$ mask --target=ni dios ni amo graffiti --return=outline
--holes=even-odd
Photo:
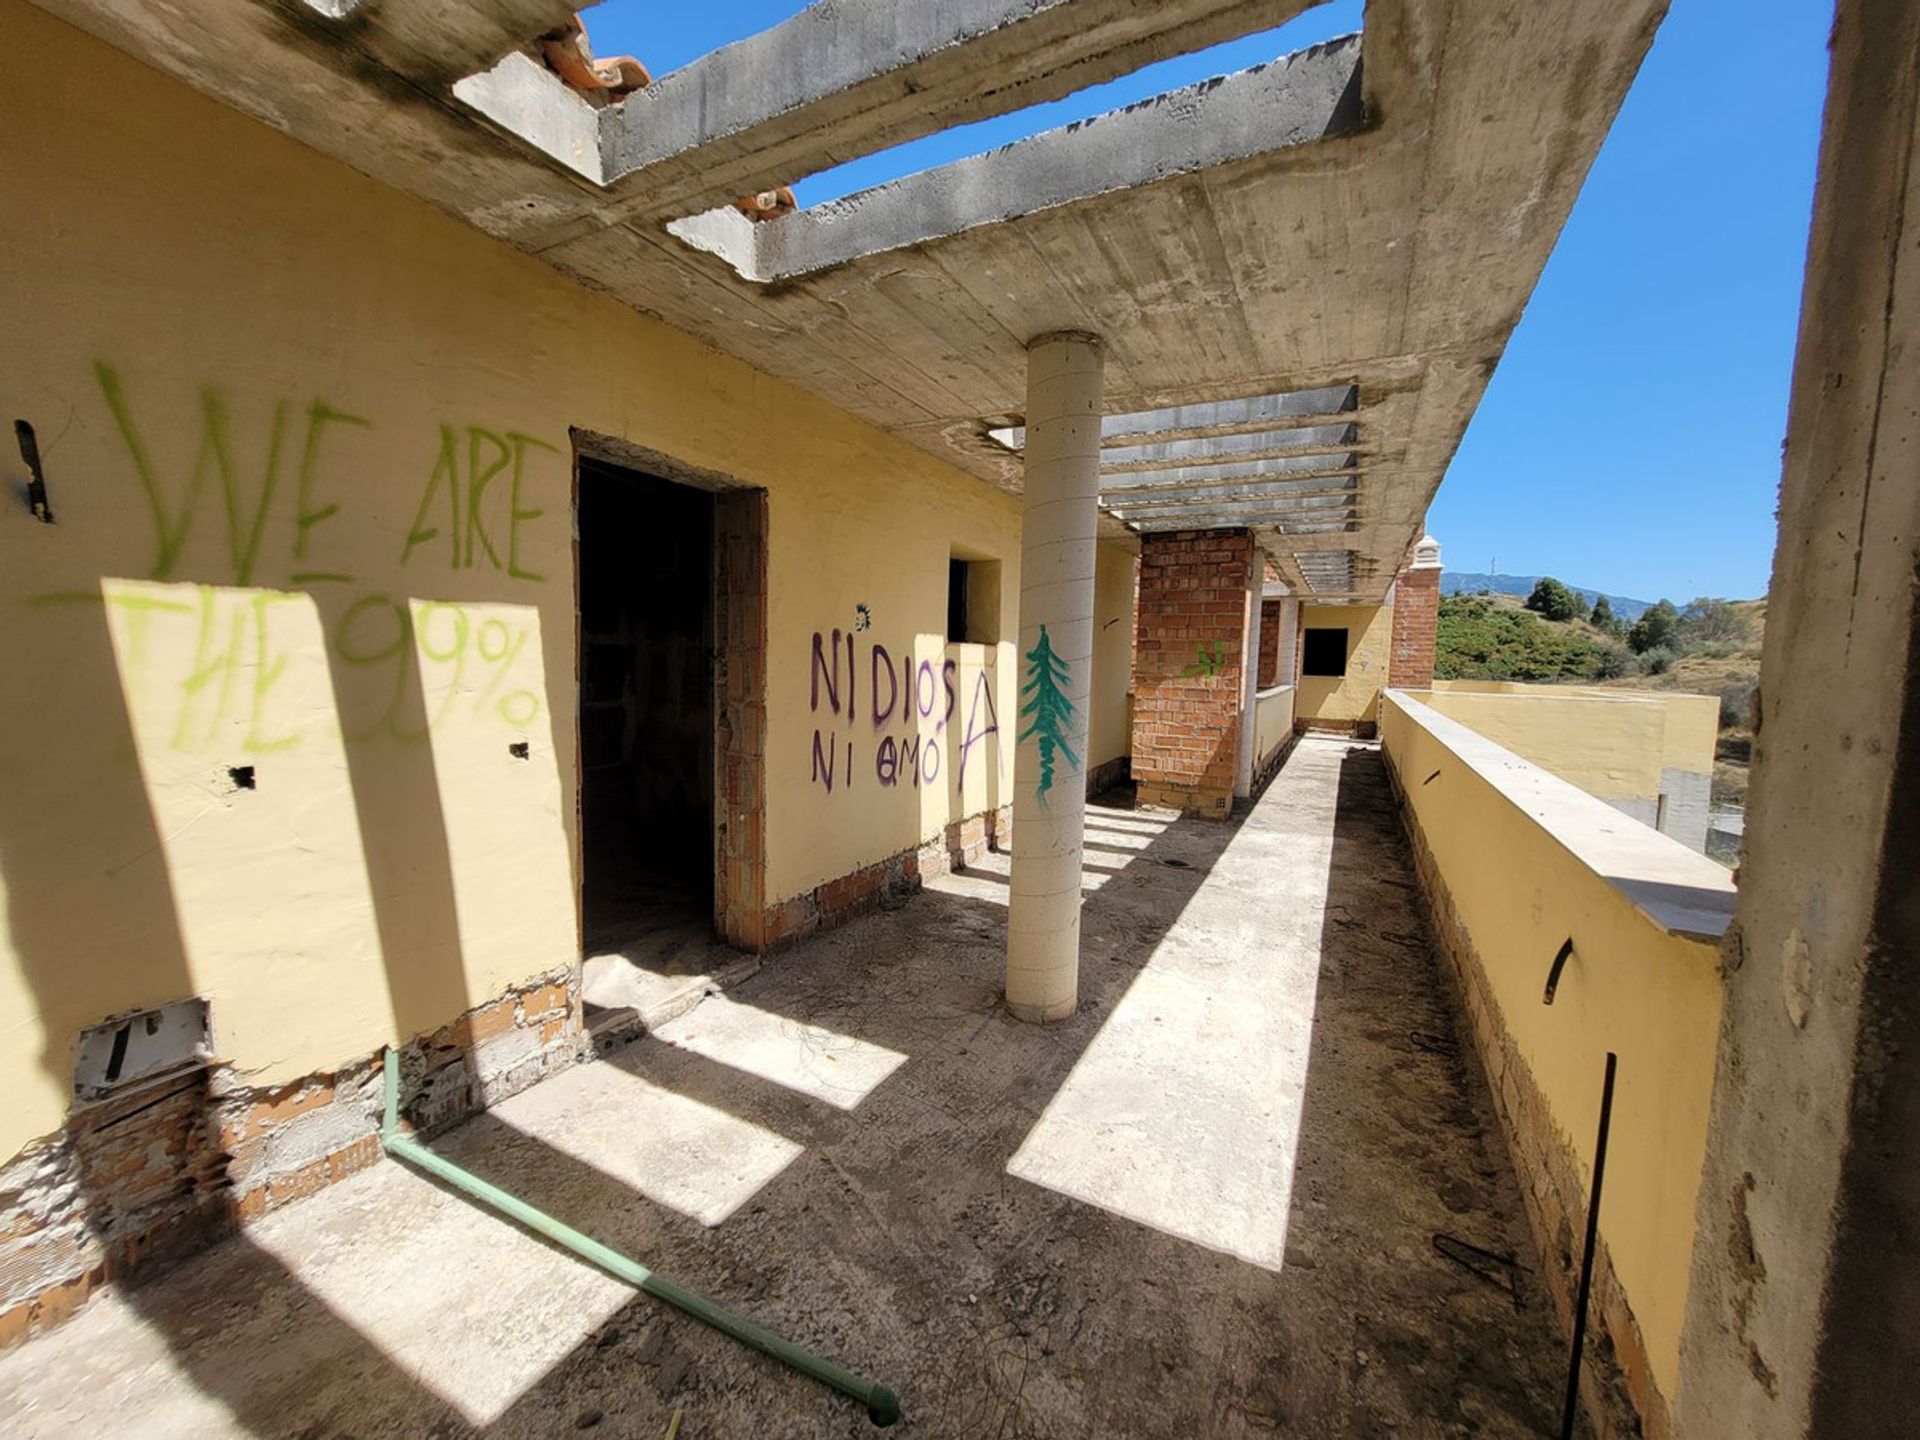
[[[811,636],[809,696],[815,723],[811,741],[811,781],[829,793],[854,786],[867,769],[881,788],[930,786],[940,781],[945,766],[952,764],[962,787],[982,742],[999,731],[990,673],[981,669],[965,684],[956,659],[917,659],[909,652],[896,660],[886,645],[837,628]]]

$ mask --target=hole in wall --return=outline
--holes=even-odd
[[[255,767],[251,765],[229,767],[227,774],[236,790],[253,791],[256,787]]]
[[[508,749],[511,757],[520,760],[528,760],[530,756],[530,744],[526,740],[509,743]]]
[[[209,1006],[204,999],[192,998],[105,1022],[81,1031],[76,1051],[73,1087],[74,1100],[84,1103],[150,1081],[163,1079],[210,1062],[213,1056]]]

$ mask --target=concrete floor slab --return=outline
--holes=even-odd
[[[1014,1023],[998,1007],[1005,924],[1004,856],[938,882],[908,904],[811,941],[605,1059],[543,1083],[436,1143],[459,1162],[664,1272],[899,1390],[903,1435],[974,1437],[1535,1436],[1552,1427],[1562,1347],[1537,1285],[1510,1170],[1444,997],[1377,751],[1308,738],[1248,815],[1227,825],[1096,805],[1088,834],[1119,862],[1085,901],[1080,1012],[1052,1028]],[[220,1437],[660,1435],[683,1407],[682,1436],[854,1437],[873,1433],[861,1408],[598,1274],[390,1162],[280,1214],[154,1284],[97,1303],[71,1325],[0,1359],[0,1409],[10,1434],[48,1437],[115,1432]],[[1436,1233],[1519,1258],[1513,1289],[1465,1271],[1436,1250]]]

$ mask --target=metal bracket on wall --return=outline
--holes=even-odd
[[[1545,984],[1543,999],[1543,1004],[1551,1006],[1554,1002],[1557,988],[1564,966],[1574,949],[1574,940],[1570,937],[1563,942],[1555,957]]]
[[[22,419],[15,419],[14,428],[22,459],[28,471],[27,499],[34,517],[49,525],[55,521],[50,505],[36,436],[32,424]]]

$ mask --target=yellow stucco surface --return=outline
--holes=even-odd
[[[1304,604],[1300,608],[1300,629],[1345,628],[1349,631],[1347,672],[1343,678],[1300,676],[1296,701],[1296,718],[1302,721],[1318,721],[1373,723],[1377,716],[1379,695],[1388,680],[1392,627],[1392,608],[1385,606],[1336,606]]]
[[[33,197],[37,223],[0,226],[8,344],[0,352],[0,411],[36,426],[58,523],[43,527],[15,506],[0,525],[0,670],[21,720],[0,759],[0,1156],[57,1127],[66,1109],[76,1031],[109,1015],[197,993],[211,997],[218,1052],[255,1084],[321,1071],[449,1019],[521,980],[576,961],[576,673],[571,428],[634,443],[768,494],[767,900],[779,900],[917,844],[954,819],[1009,799],[1020,519],[1017,501],[752,368],[571,284],[542,265],[182,87],[17,0],[0,0],[0,116],[12,188]],[[1001,643],[946,647],[947,560],[954,551],[1001,560]],[[813,642],[839,631],[859,680],[838,713],[814,693]],[[1125,668],[1098,676],[1097,723],[1124,702]],[[892,672],[912,695],[875,720],[872,681]],[[830,792],[815,757],[839,755]],[[238,789],[229,771],[251,765],[255,788]],[[918,770],[898,763],[907,741],[918,740]]]
[[[1607,799],[1658,799],[1667,768],[1710,776],[1718,738],[1719,704],[1716,696],[1492,681],[1436,681],[1430,692],[1413,692],[1421,701],[1596,796]]]
[[[1543,688],[1502,693],[1479,693],[1437,688],[1431,692],[1412,692],[1427,705],[1601,799],[1651,799],[1659,796],[1666,731],[1665,707],[1628,698],[1615,700],[1578,692],[1556,693]]]
[[[1136,553],[1126,546],[1104,541],[1097,547],[1094,606],[1094,685],[1087,764],[1089,769],[1130,753],[1131,721],[1127,693],[1130,678]]]
[[[1381,703],[1381,735],[1415,821],[1481,964],[1504,1025],[1553,1117],[1559,1140],[1587,1177],[1597,1119],[1604,1054],[1619,1054],[1619,1074],[1601,1222],[1602,1235],[1644,1337],[1654,1379],[1670,1403],[1675,1388],[1722,999],[1715,946],[1664,930],[1566,843],[1583,826],[1605,828],[1617,822],[1601,802],[1564,786],[1545,804],[1524,807],[1389,694]],[[1634,843],[1671,867],[1676,892],[1695,882],[1712,863],[1649,831]],[[1541,1004],[1542,986],[1555,953],[1570,935],[1577,945],[1552,1007]]]
[[[1262,765],[1291,735],[1294,725],[1296,692],[1293,686],[1271,687],[1256,698],[1254,766]]]

